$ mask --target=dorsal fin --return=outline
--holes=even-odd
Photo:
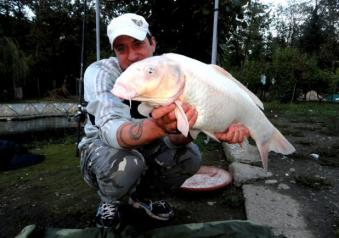
[[[212,64],[208,65],[210,66],[214,69],[219,73],[220,73],[228,79],[232,80],[235,83],[247,93],[256,105],[260,107],[263,111],[264,107],[263,104],[259,98],[245,86],[239,81],[232,76],[231,74],[221,67],[217,65]]]

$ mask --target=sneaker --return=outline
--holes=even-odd
[[[166,221],[170,219],[174,216],[174,212],[170,205],[165,201],[164,200],[156,201],[148,200],[142,201],[138,199],[130,197],[129,200],[129,204],[130,204],[135,208],[141,208],[151,217],[155,219],[160,220]]]
[[[121,223],[119,211],[119,203],[117,202],[115,203],[101,203],[98,208],[97,211],[95,220],[96,222],[97,227],[110,228],[114,230],[118,230],[120,227]]]

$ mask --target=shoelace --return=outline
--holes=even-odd
[[[166,209],[168,206],[166,201],[161,200],[159,201],[154,202],[154,203],[159,205],[160,206],[161,206]]]
[[[106,203],[104,204],[100,207],[100,211],[101,217],[105,219],[114,217],[117,211],[117,205],[115,204],[110,204]]]
[[[166,201],[161,200],[159,201],[154,201],[154,202],[150,200],[149,201],[148,206],[151,211],[152,211],[154,206],[158,208],[158,209],[162,209],[166,211],[168,208],[169,207]]]

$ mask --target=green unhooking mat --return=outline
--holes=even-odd
[[[197,223],[169,226],[155,229],[139,234],[131,227],[127,227],[121,234],[115,234],[110,231],[105,231],[99,228],[72,229],[50,228],[43,229],[39,228],[35,225],[30,225],[25,227],[16,238],[187,238],[185,237],[194,238],[206,238],[210,237],[217,238],[225,237],[234,238],[277,238],[273,233],[269,227],[257,225],[248,221],[229,220],[227,221],[222,221],[203,223]]]

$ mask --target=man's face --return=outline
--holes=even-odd
[[[152,56],[155,50],[156,44],[156,43],[153,37],[152,38],[152,43],[151,45],[149,41],[146,36],[145,40],[141,41],[131,37],[122,35],[115,39],[113,46],[114,51],[119,62],[121,68],[124,70],[130,65],[133,63]]]

